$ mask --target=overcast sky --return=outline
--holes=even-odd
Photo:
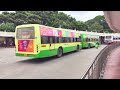
[[[103,15],[103,11],[61,11],[59,12],[63,12],[69,15],[71,15],[71,16],[76,18],[76,20],[85,21],[90,20],[88,19],[92,19],[98,15]]]
[[[61,11],[59,12],[64,12],[66,14],[71,15],[71,16],[76,18],[76,20],[85,21],[86,21],[95,17],[98,15],[103,15],[103,11]],[[0,11],[1,14],[3,12],[1,11]],[[14,11],[10,11],[8,12],[12,12]]]

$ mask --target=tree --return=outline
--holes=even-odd
[[[101,25],[97,22],[93,24],[92,24],[90,28],[89,27],[90,31],[95,31],[99,32],[103,30],[103,26]]]
[[[88,27],[89,32],[90,31],[95,31],[93,30],[98,28],[99,30],[96,31],[101,32],[105,32],[107,29],[107,32],[111,32],[109,27],[108,24],[107,24],[105,19],[104,16],[99,15],[97,16],[96,17],[85,22]],[[100,29],[101,31],[99,31]],[[102,29],[103,30],[101,30],[101,29]],[[108,29],[109,29],[109,30],[108,31]]]
[[[10,13],[6,11],[5,11],[1,13],[4,15],[8,15]]]
[[[7,19],[5,15],[1,14],[0,15],[0,24],[5,23],[6,23]]]
[[[76,22],[75,26],[77,30],[82,31],[86,31],[88,27],[87,26],[84,22],[79,21],[77,22]]]
[[[10,13],[5,11],[1,14],[0,15],[0,24],[2,24],[2,27],[0,29],[1,30],[5,29],[4,25],[8,25],[7,28],[10,24],[7,23],[11,23],[12,27],[14,27],[14,29],[17,25],[28,24],[40,24],[49,26],[58,28],[59,27],[67,29],[71,29],[73,30],[75,29],[81,31],[96,31],[100,32],[105,31],[111,32],[111,31],[105,20],[104,16],[99,15],[94,18],[87,21],[86,22],[78,21],[73,17],[62,12],[54,11],[17,11]],[[11,29],[10,29],[11,31],[13,30]],[[102,31],[99,31],[100,30]]]
[[[15,31],[15,28],[14,23],[8,23],[4,24],[1,24],[0,27],[0,31],[13,32]]]

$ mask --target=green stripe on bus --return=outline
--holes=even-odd
[[[49,57],[52,56],[57,55],[57,53],[58,49],[53,49],[55,50],[47,50],[39,51],[41,52],[36,55],[32,54],[28,54],[27,58],[28,57],[39,58]],[[75,51],[76,50],[76,46],[72,46],[70,47],[64,47],[63,49],[63,53],[72,52],[70,51]],[[24,54],[16,53],[16,56],[24,56]],[[81,45],[80,48],[82,48]]]

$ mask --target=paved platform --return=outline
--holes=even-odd
[[[104,74],[103,79],[120,79],[120,47],[119,47],[115,49],[111,52],[111,53],[108,58],[107,64],[106,65]]]
[[[78,79],[82,78],[82,77],[88,68],[92,63],[95,58],[98,54],[106,45],[103,45],[97,49],[95,48],[88,49],[84,49],[78,52],[74,52],[67,54],[60,58],[51,58],[37,59],[33,59],[22,57],[16,57],[15,54],[15,48],[4,48],[0,50],[0,78],[3,79]]]

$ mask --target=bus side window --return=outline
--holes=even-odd
[[[67,38],[67,42],[70,42],[70,38],[68,36]]]
[[[85,42],[88,42],[88,38],[85,38]]]
[[[74,41],[75,38],[73,38],[73,42],[75,42],[75,39]]]
[[[77,43],[78,42],[80,41],[78,39],[80,38],[75,38]]]
[[[41,44],[45,44],[49,43],[48,40],[48,36],[41,36]]]
[[[88,42],[88,38],[86,38],[87,43]]]
[[[55,35],[55,40],[54,38],[55,43],[59,43],[59,37],[56,37]]]
[[[73,38],[73,42],[76,42],[76,39],[78,38]]]
[[[82,40],[82,38],[79,38],[80,43]]]
[[[62,43],[63,41],[62,37],[59,37],[59,43]]]
[[[63,44],[64,43],[66,43],[65,38],[66,37],[62,37]]]
[[[65,43],[67,43],[67,37],[64,37]]]
[[[55,36],[51,36],[53,37],[53,43],[55,43]]]
[[[65,44],[67,42],[66,37],[64,37]]]
[[[84,42],[86,42],[86,38],[84,38]]]
[[[52,36],[49,37],[49,41],[50,45],[52,43],[54,43],[54,37]]]
[[[97,37],[96,41],[99,41]]]
[[[84,38],[84,42],[86,42],[86,38]]]
[[[91,41],[90,37],[89,40],[90,41]]]
[[[87,42],[89,42],[89,38],[87,38]]]
[[[81,38],[75,38],[77,39],[76,42],[81,42],[80,39]]]
[[[80,35],[79,37],[80,43],[82,40],[81,36]]]
[[[94,41],[96,41],[96,38],[94,38]]]
[[[92,38],[90,38],[90,41],[92,41]]]
[[[73,42],[73,38],[70,38],[71,42]]]
[[[64,38],[64,42],[66,43],[67,42],[67,38],[65,36]]]
[[[89,38],[87,38],[88,43],[89,42]]]
[[[88,38],[89,43],[90,42],[90,38]]]
[[[54,40],[54,42],[57,43],[57,37],[55,35]]]
[[[71,38],[69,36],[68,39],[69,37],[69,42],[71,42]]]

